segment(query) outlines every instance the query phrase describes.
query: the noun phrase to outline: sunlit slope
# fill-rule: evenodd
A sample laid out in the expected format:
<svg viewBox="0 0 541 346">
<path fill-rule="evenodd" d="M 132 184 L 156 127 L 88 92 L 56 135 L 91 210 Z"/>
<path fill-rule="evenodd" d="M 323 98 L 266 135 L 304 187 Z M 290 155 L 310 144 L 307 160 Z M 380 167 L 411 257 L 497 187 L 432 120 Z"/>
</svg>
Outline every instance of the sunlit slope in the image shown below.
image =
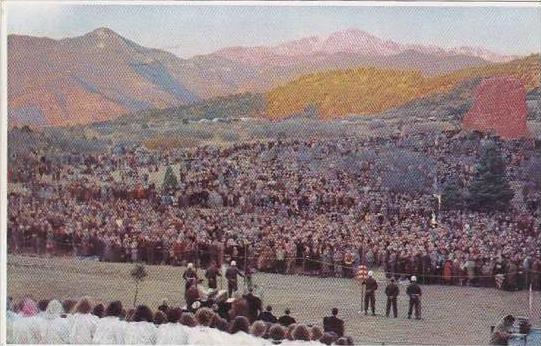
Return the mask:
<svg viewBox="0 0 541 346">
<path fill-rule="evenodd" d="M 272 90 L 266 94 L 267 108 L 267 115 L 271 118 L 277 119 L 298 114 L 311 114 L 326 118 L 337 117 L 352 114 L 368 114 L 379 113 L 419 98 L 449 91 L 454 88 L 460 83 L 475 78 L 484 78 L 494 76 L 512 76 L 522 80 L 528 90 L 539 87 L 540 79 L 540 59 L 539 54 L 501 64 L 494 64 L 481 67 L 470 68 L 435 77 L 425 77 L 420 71 L 406 71 L 371 68 L 362 68 L 325 72 L 306 75 Z"/>
</svg>

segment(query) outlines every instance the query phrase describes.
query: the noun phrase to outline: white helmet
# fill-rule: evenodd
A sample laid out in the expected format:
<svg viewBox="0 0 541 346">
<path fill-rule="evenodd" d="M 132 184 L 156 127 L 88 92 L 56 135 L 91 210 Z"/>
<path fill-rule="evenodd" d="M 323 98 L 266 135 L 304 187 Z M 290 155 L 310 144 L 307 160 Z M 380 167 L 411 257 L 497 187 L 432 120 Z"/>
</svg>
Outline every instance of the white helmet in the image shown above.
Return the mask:
<svg viewBox="0 0 541 346">
<path fill-rule="evenodd" d="M 231 261 L 231 266 L 236 266 L 236 261 Z"/>
<path fill-rule="evenodd" d="M 193 263 L 188 263 L 187 267 L 190 269 L 193 269 L 194 266 Z"/>
<path fill-rule="evenodd" d="M 368 276 L 371 277 L 373 276 L 373 271 L 368 271 Z"/>
<path fill-rule="evenodd" d="M 416 276 L 412 276 L 411 279 L 412 282 L 416 282 L 417 280 Z"/>
</svg>

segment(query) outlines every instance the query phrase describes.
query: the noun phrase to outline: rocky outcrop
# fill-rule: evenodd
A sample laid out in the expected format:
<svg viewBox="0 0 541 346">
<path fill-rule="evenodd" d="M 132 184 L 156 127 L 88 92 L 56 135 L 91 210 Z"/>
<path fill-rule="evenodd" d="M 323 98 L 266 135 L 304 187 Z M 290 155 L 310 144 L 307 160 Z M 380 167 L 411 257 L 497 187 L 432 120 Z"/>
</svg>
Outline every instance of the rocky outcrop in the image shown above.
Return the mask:
<svg viewBox="0 0 541 346">
<path fill-rule="evenodd" d="M 528 135 L 527 122 L 526 91 L 524 85 L 520 80 L 510 77 L 494 77 L 482 81 L 476 90 L 474 104 L 463 120 L 463 128 L 496 134 L 504 139 L 514 139 L 524 137 Z"/>
</svg>

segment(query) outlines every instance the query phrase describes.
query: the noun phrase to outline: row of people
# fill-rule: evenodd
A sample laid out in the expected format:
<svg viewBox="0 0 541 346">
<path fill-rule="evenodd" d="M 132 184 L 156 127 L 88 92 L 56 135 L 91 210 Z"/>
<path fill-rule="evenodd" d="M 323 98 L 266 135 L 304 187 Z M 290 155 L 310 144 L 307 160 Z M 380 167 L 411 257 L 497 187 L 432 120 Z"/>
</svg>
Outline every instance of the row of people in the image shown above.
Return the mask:
<svg viewBox="0 0 541 346">
<path fill-rule="evenodd" d="M 352 345 L 352 339 L 343 335 L 343 321 L 340 335 L 333 331 L 328 318 L 323 321 L 326 326 L 325 332 L 321 327 L 304 325 L 294 322 L 285 324 L 274 321 L 270 322 L 259 320 L 251 323 L 247 317 L 236 312 L 227 321 L 211 309 L 204 307 L 197 309 L 194 313 L 174 307 L 162 306 L 155 312 L 143 304 L 133 309 L 124 309 L 120 301 L 111 302 L 105 307 L 101 303 L 92 307 L 88 299 L 84 298 L 77 303 L 70 300 L 62 302 L 56 300 L 35 302 L 27 296 L 20 303 L 8 305 L 7 318 L 7 342 L 18 344 L 138 344 L 201 345 L 270 345 L 274 344 L 295 345 L 325 344 Z M 335 308 L 332 322 L 337 319 Z"/>
<path fill-rule="evenodd" d="M 421 300 L 422 292 L 421 288 L 417 283 L 417 279 L 415 275 L 410 278 L 410 284 L 407 286 L 406 293 L 409 298 L 408 319 L 412 318 L 412 314 L 414 311 L 415 319 L 421 319 Z M 361 283 L 366 287 L 366 292 L 364 292 L 364 309 L 365 315 L 368 315 L 368 309 L 370 308 L 373 316 L 375 314 L 376 298 L 376 291 L 378 288 L 378 284 L 373 275 L 373 271 L 368 271 L 368 278 Z M 386 305 L 386 317 L 389 317 L 392 307 L 394 318 L 397 318 L 398 313 L 397 302 L 397 298 L 400 293 L 400 290 L 394 277 L 389 280 L 389 284 L 385 288 L 385 294 L 387 298 Z"/>
</svg>

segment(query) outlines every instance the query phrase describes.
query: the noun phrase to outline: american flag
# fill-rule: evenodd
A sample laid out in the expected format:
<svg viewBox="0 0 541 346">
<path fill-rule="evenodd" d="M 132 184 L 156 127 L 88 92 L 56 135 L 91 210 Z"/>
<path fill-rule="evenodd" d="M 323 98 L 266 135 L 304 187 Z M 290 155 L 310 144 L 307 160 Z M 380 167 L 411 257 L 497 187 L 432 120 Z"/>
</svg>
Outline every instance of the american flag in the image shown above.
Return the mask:
<svg viewBox="0 0 541 346">
<path fill-rule="evenodd" d="M 502 274 L 497 274 L 496 276 L 495 274 L 495 279 L 496 285 L 498 289 L 502 289 L 502 286 L 505 280 L 505 276 Z"/>
</svg>

